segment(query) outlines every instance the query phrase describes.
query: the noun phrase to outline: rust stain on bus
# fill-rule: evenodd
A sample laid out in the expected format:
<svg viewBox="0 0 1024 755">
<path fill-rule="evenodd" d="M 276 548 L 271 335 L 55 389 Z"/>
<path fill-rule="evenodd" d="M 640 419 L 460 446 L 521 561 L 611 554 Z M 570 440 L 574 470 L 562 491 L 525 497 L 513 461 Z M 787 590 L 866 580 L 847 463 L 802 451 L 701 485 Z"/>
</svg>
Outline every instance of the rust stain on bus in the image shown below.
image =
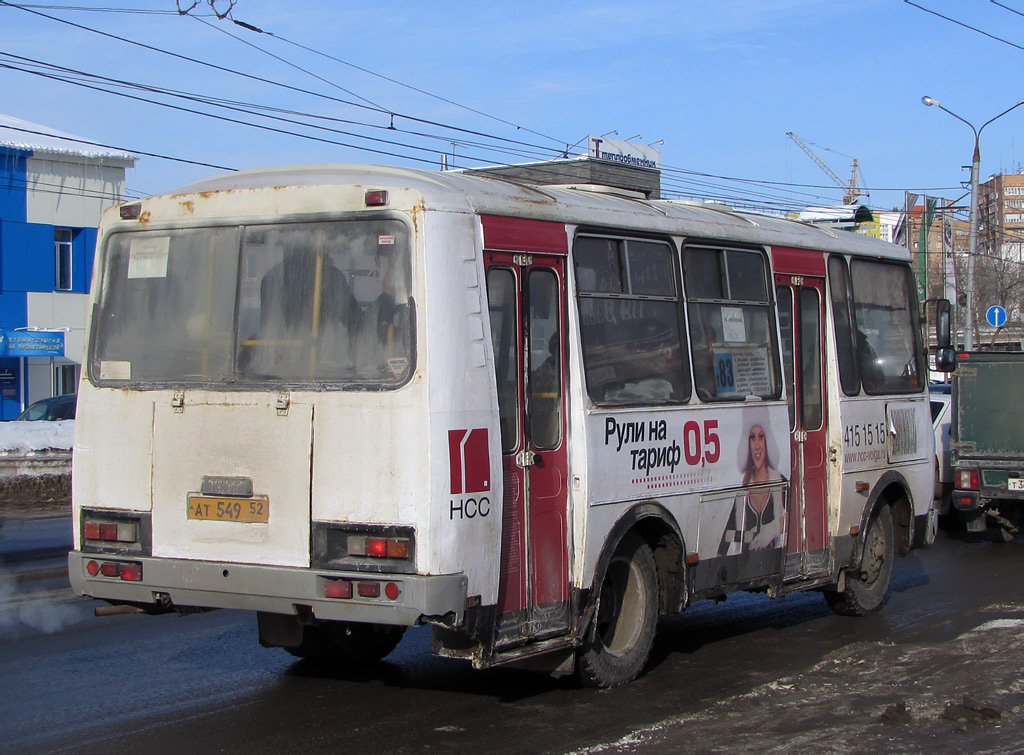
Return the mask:
<svg viewBox="0 0 1024 755">
<path fill-rule="evenodd" d="M 410 213 L 412 222 L 414 227 L 414 232 L 419 235 L 420 232 L 420 220 L 421 216 L 425 215 L 426 209 L 424 198 L 421 197 L 413 207 Z"/>
<path fill-rule="evenodd" d="M 193 200 L 187 200 L 179 202 L 179 206 L 187 213 L 192 214 L 195 210 L 195 206 Z"/>
</svg>

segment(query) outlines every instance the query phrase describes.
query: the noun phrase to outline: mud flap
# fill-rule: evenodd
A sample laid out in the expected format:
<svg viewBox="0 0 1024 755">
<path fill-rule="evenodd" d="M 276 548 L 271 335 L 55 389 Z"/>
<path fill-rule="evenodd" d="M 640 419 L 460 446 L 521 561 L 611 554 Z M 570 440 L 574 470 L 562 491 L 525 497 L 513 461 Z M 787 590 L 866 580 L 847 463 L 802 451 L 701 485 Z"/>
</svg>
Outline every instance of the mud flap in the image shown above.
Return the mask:
<svg viewBox="0 0 1024 755">
<path fill-rule="evenodd" d="M 984 510 L 980 509 L 975 509 L 961 512 L 966 531 L 974 533 L 986 531 L 986 514 Z"/>
<path fill-rule="evenodd" d="M 295 616 L 262 612 L 257 612 L 258 631 L 260 644 L 265 647 L 298 647 L 303 641 L 303 628 Z"/>
</svg>

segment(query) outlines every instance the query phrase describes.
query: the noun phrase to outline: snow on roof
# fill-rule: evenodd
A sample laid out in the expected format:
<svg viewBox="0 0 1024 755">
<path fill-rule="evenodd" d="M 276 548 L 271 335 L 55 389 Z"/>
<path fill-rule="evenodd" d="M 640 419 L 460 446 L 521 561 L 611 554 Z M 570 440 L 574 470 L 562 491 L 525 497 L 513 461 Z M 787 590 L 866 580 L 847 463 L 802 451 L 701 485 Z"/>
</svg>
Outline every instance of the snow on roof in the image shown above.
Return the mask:
<svg viewBox="0 0 1024 755">
<path fill-rule="evenodd" d="M 98 159 L 106 158 L 133 162 L 138 158 L 134 153 L 94 145 L 76 136 L 45 126 L 26 121 L 9 115 L 0 114 L 0 146 L 36 152 L 77 156 Z"/>
</svg>

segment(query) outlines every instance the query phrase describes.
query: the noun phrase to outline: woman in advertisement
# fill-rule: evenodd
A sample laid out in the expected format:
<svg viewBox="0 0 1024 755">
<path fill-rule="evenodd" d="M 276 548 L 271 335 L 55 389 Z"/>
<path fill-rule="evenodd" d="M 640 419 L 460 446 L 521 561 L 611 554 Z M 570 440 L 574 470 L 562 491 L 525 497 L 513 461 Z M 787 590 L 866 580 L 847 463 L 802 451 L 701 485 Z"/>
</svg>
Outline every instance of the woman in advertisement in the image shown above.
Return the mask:
<svg viewBox="0 0 1024 755">
<path fill-rule="evenodd" d="M 748 551 L 784 547 L 786 513 L 784 499 L 778 490 L 771 490 L 762 486 L 785 479 L 773 464 L 773 459 L 779 459 L 778 452 L 766 415 L 759 412 L 744 417 L 743 426 L 748 428 L 742 439 L 737 455 L 740 465 L 742 492 L 735 498 L 733 508 L 724 532 L 719 550 L 719 556 L 734 555 Z"/>
</svg>

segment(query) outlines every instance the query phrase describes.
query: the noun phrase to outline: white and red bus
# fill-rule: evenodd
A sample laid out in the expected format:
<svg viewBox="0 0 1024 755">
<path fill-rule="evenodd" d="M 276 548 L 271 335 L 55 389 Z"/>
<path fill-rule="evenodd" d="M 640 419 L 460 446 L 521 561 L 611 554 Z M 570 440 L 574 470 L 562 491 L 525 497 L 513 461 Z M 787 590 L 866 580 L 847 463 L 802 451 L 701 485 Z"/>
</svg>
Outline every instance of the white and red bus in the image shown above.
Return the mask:
<svg viewBox="0 0 1024 755">
<path fill-rule="evenodd" d="M 841 614 L 872 613 L 886 601 L 895 557 L 933 537 L 933 444 L 915 288 L 907 250 L 868 238 L 713 206 L 643 198 L 596 187 L 526 186 L 476 175 L 367 166 L 325 165 L 237 172 L 113 209 L 103 217 L 96 256 L 87 356 L 79 393 L 73 476 L 74 547 L 68 567 L 75 592 L 153 612 L 232 608 L 256 611 L 261 642 L 302 656 L 359 661 L 385 657 L 410 625 L 432 624 L 434 652 L 485 667 L 530 659 L 599 687 L 635 679 L 646 663 L 658 617 L 737 590 L 765 591 L 772 597 L 814 588 Z"/>
</svg>

